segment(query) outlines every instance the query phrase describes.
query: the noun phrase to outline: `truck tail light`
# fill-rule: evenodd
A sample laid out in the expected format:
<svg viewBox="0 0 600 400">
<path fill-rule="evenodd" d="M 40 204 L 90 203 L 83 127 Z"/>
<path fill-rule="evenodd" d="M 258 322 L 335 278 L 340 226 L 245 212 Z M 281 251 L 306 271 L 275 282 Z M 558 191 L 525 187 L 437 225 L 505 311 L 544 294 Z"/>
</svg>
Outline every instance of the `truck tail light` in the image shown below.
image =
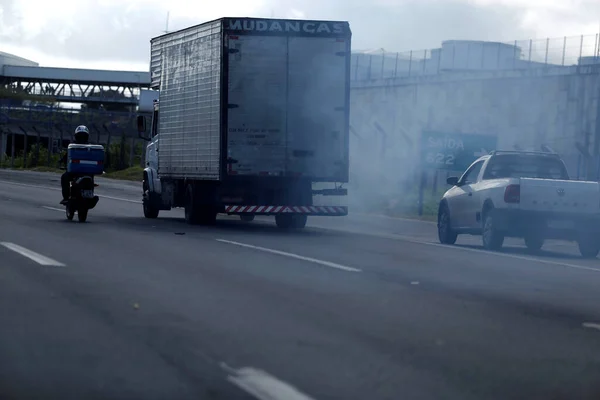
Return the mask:
<svg viewBox="0 0 600 400">
<path fill-rule="evenodd" d="M 506 187 L 504 197 L 504 201 L 507 203 L 519 203 L 520 201 L 520 185 L 516 184 L 511 184 Z"/>
</svg>

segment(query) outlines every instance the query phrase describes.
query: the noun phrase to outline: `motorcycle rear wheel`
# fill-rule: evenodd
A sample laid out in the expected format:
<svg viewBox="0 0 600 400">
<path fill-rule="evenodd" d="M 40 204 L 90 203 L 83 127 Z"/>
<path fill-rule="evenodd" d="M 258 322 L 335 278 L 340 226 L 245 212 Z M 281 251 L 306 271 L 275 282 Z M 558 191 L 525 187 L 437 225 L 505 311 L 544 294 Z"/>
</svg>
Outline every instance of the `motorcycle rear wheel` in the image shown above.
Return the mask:
<svg viewBox="0 0 600 400">
<path fill-rule="evenodd" d="M 79 209 L 77 213 L 79 222 L 86 222 L 88 214 L 88 209 L 83 207 Z"/>
</svg>

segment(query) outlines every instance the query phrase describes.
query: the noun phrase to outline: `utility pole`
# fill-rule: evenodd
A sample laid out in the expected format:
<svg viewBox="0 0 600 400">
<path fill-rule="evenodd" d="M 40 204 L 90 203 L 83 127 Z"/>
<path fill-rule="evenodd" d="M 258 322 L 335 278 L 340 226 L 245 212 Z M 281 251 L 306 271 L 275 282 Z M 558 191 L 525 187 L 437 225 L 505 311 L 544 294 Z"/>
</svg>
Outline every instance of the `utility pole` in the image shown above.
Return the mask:
<svg viewBox="0 0 600 400">
<path fill-rule="evenodd" d="M 166 34 L 169 33 L 168 26 L 169 28 L 169 21 L 170 13 L 168 10 L 166 18 L 166 23 L 165 30 L 162 32 Z"/>
</svg>

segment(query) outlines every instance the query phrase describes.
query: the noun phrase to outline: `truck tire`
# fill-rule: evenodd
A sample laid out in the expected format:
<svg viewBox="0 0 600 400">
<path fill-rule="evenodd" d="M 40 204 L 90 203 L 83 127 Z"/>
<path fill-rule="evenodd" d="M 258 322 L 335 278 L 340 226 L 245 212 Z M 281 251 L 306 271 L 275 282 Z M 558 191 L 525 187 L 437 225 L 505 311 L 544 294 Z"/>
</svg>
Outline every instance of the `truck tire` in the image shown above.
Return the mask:
<svg viewBox="0 0 600 400">
<path fill-rule="evenodd" d="M 582 237 L 578 239 L 578 245 L 580 253 L 583 258 L 587 258 L 591 259 L 596 258 L 600 250 L 600 240 L 593 236 L 587 235 L 582 235 Z"/>
<path fill-rule="evenodd" d="M 240 216 L 240 220 L 244 222 L 251 222 L 255 219 L 255 215 L 253 214 L 241 214 Z"/>
<path fill-rule="evenodd" d="M 157 218 L 159 214 L 159 210 L 157 207 L 153 206 L 150 200 L 151 199 L 144 198 L 143 201 L 143 211 L 145 218 L 151 219 L 155 219 Z"/>
<path fill-rule="evenodd" d="M 154 219 L 158 217 L 159 213 L 159 208 L 154 205 L 150 197 L 150 193 L 148 185 L 146 181 L 147 176 L 148 175 L 144 174 L 143 190 L 144 196 L 142 201 L 143 203 L 143 211 L 145 218 Z"/>
<path fill-rule="evenodd" d="M 442 204 L 439 209 L 438 216 L 438 237 L 441 244 L 451 245 L 455 244 L 457 239 L 458 235 L 451 227 L 450 213 L 447 204 Z"/>
<path fill-rule="evenodd" d="M 298 230 L 302 229 L 306 226 L 307 220 L 307 215 L 282 214 L 277 214 L 275 217 L 277 227 L 283 230 L 293 230 L 291 229 Z"/>
<path fill-rule="evenodd" d="M 494 219 L 494 209 L 490 209 L 485 212 L 484 213 L 482 225 L 482 237 L 483 247 L 487 250 L 497 251 L 501 249 L 504 241 L 504 234 L 498 230 L 495 226 Z"/>
<path fill-rule="evenodd" d="M 544 244 L 544 237 L 538 234 L 529 234 L 524 237 L 525 244 L 528 250 L 532 252 L 536 252 L 540 251 Z"/>
<path fill-rule="evenodd" d="M 203 225 L 214 225 L 216 224 L 217 214 L 218 214 L 212 207 L 208 206 L 205 206 L 199 210 L 199 223 Z"/>
<path fill-rule="evenodd" d="M 293 228 L 299 230 L 304 229 L 307 223 L 307 215 L 294 215 L 293 221 Z"/>
<path fill-rule="evenodd" d="M 188 224 L 194 225 L 199 223 L 200 219 L 199 210 L 195 202 L 195 193 L 194 188 L 192 184 L 188 184 L 186 188 L 184 208 L 185 212 L 185 219 Z"/>
</svg>

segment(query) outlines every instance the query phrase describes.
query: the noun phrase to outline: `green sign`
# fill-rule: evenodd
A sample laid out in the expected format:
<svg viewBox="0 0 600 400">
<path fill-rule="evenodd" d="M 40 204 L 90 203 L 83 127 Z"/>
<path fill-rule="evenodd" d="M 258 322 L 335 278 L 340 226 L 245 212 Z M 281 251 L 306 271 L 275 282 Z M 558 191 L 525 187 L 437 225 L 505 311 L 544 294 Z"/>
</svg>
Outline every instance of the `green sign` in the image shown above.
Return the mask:
<svg viewBox="0 0 600 400">
<path fill-rule="evenodd" d="M 497 136 L 455 133 L 423 132 L 421 136 L 421 162 L 424 168 L 429 169 L 439 169 L 457 171 L 464 171 L 473 162 L 478 158 L 483 155 L 489 154 L 489 152 L 496 149 L 497 143 Z"/>
</svg>

